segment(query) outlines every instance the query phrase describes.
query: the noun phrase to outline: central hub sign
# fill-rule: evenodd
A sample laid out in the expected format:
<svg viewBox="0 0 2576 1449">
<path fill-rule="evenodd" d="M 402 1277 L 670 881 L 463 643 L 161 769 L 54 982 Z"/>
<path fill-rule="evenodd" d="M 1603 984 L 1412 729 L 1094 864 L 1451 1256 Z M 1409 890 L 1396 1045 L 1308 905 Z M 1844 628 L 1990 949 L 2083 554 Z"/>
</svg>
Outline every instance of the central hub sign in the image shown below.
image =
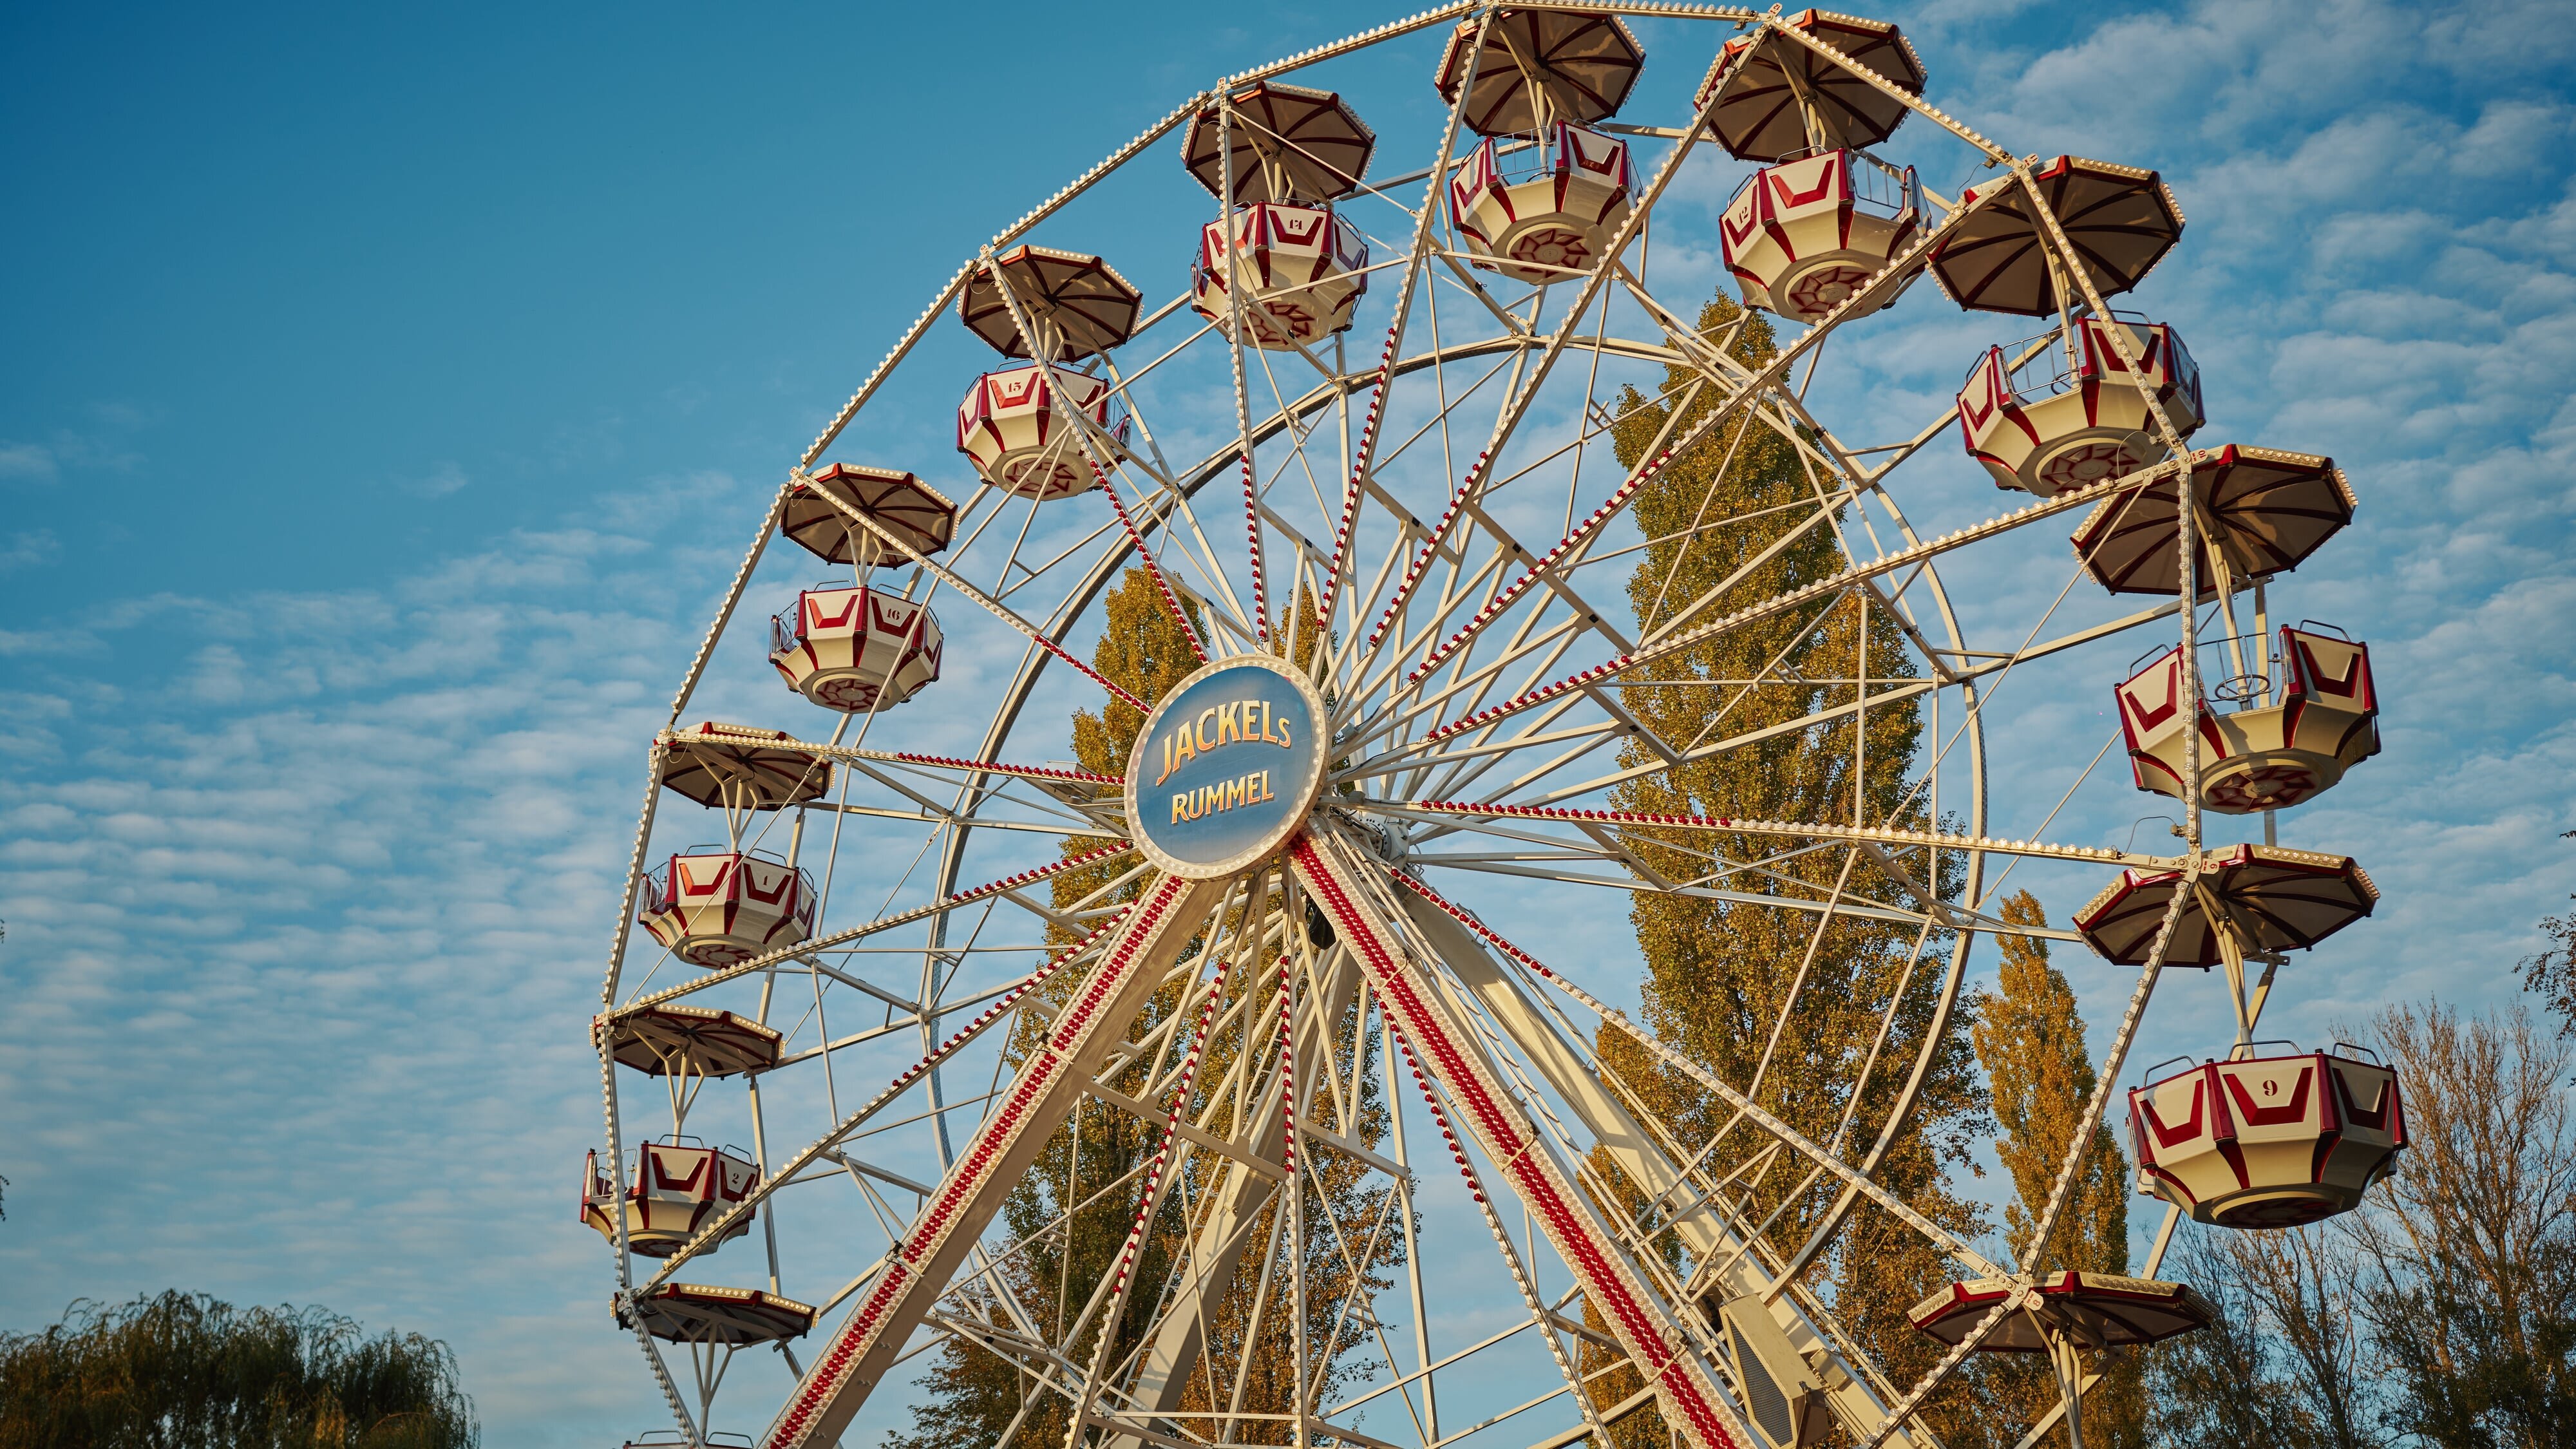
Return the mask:
<svg viewBox="0 0 2576 1449">
<path fill-rule="evenodd" d="M 1297 670 L 1270 655 L 1250 654 L 1214 661 L 1189 676 L 1147 720 L 1127 763 L 1125 801 L 1138 845 L 1158 867 L 1185 878 L 1206 879 L 1233 874 L 1275 853 L 1303 824 L 1321 786 L 1324 757 L 1322 700 Z"/>
</svg>

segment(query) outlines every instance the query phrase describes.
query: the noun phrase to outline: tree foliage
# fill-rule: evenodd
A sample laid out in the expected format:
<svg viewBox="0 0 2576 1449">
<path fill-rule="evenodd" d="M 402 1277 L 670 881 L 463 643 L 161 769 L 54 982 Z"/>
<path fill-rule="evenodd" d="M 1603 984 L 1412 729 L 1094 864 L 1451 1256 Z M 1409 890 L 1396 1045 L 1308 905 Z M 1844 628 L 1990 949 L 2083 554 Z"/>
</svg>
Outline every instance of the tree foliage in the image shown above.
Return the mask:
<svg viewBox="0 0 2576 1449">
<path fill-rule="evenodd" d="M 1814 912 L 1660 891 L 1637 893 L 1631 915 L 1647 967 L 1643 1023 L 1812 1138 L 1863 1153 L 1873 1147 L 1930 1032 L 1940 1001 L 1946 938 L 1901 924 L 1837 913 L 1819 935 Z M 1627 675 L 1622 703 L 1667 742 L 1747 741 L 1640 777 L 1615 792 L 1622 810 L 1921 827 L 1932 822 L 1913 781 L 1923 724 L 1911 701 L 1853 710 L 1862 695 L 1917 674 L 1898 624 L 1869 592 L 1854 590 L 1721 634 Z M 1673 460 L 1635 495 L 1632 515 L 1647 540 L 1626 587 L 1641 634 L 1683 614 L 1710 619 L 1841 571 L 1832 508 L 1788 437 L 1740 415 Z M 1930 1366 L 1940 1348 L 1905 1322 L 1904 1309 L 1948 1276 L 1922 1235 L 1866 1203 L 1841 1228 L 1819 1286 L 1860 1343 L 1900 1378 Z M 1979 1230 L 1979 1210 L 1948 1186 L 1984 1121 L 1984 1100 L 1960 1017 L 1932 1049 L 1921 1099 L 1880 1160 L 1874 1176 L 1910 1206 L 1964 1234 Z M 1648 831 L 1630 835 L 1644 869 L 1670 882 L 1693 882 L 1728 861 L 1769 863 L 1725 878 L 1724 889 L 1756 895 L 1921 906 L 1906 884 L 1869 856 L 1839 849 L 1789 853 L 1762 837 Z M 1758 1161 L 1760 1137 L 1738 1129 L 1707 1159 L 1715 1176 L 1735 1175 L 1754 1220 L 1781 1211 L 1773 1241 L 1796 1245 L 1835 1197 L 1787 1157 Z M 1598 1045 L 1608 1065 L 1686 1144 L 1706 1143 L 1732 1114 L 1685 1077 L 1663 1070 L 1623 1033 L 1605 1029 Z M 1692 370 L 1673 367 L 1656 399 L 1628 390 L 1612 433 L 1619 461 L 1632 469 L 1715 404 Z M 1721 295 L 1701 313 L 1699 328 L 1749 367 L 1775 354 L 1770 325 Z M 1651 767 L 1659 758 L 1632 744 L 1624 762 Z M 1821 714 L 1822 722 L 1758 735 Z M 1662 1432 L 1647 1412 L 1641 1438 Z"/>
<path fill-rule="evenodd" d="M 1974 1000 L 1973 1046 L 1990 1084 L 1996 1153 L 2015 1190 L 2004 1211 L 2007 1248 L 2034 1273 L 2061 1269 L 2118 1274 L 2127 1273 L 2129 1165 L 2107 1126 L 2097 1124 L 2064 1213 L 2045 1251 L 2032 1253 L 2030 1240 L 2097 1083 L 2074 993 L 2065 975 L 2052 964 L 2047 940 L 2034 936 L 2001 936 L 1997 985 Z M 2085 1399 L 2085 1436 L 2088 1446 L 2127 1446 L 2142 1442 L 2143 1389 L 2138 1358 L 2124 1352 L 2098 1357 L 2089 1365 L 2103 1377 Z M 2061 1399 L 2052 1372 L 2037 1358 L 1991 1357 L 1981 1368 L 1977 1386 L 2000 1426 L 2032 1422 Z M 2046 913 L 2037 898 L 2023 890 L 2006 901 L 1999 913 L 2007 924 L 2044 928 Z"/>
<path fill-rule="evenodd" d="M 2557 1032 L 2562 1037 L 2576 1037 L 2576 909 L 2563 915 L 2544 918 L 2539 925 L 2549 945 L 2520 963 L 2526 989 L 2540 996 L 2546 1009 L 2560 1020 Z"/>
<path fill-rule="evenodd" d="M 2384 1009 L 2374 1031 L 2404 1084 L 2409 1146 L 2399 1168 L 2352 1230 L 2364 1260 L 2362 1303 L 2371 1328 L 2404 1391 L 2393 1417 L 2399 1427 L 2435 1445 L 2534 1448 L 2576 1440 L 2576 1122 L 2561 1083 L 2571 1052 L 2539 1029 L 2525 1012 L 2468 1021 L 2437 1005 Z"/>
<path fill-rule="evenodd" d="M 1995 1150 L 2017 1193 L 2005 1209 L 2007 1246 L 2035 1272 L 2061 1268 L 2118 1274 L 2128 1271 L 2128 1164 L 2107 1124 L 2097 1124 L 2064 1221 L 2044 1253 L 2028 1254 L 2030 1236 L 2097 1084 L 2073 990 L 2065 975 L 2051 963 L 2048 942 L 2036 936 L 2003 936 L 1997 987 L 1975 1001 L 1972 1043 L 1989 1079 L 1998 1134 Z M 2006 924 L 2044 928 L 2046 915 L 2036 897 L 2024 890 L 2006 901 L 2000 913 Z"/>
<path fill-rule="evenodd" d="M 59 1324 L 31 1335 L 0 1334 L 0 1449 L 467 1449 L 478 1442 L 479 1428 L 446 1344 L 420 1335 L 390 1331 L 370 1336 L 354 1321 L 318 1308 L 236 1308 L 206 1295 L 172 1291 L 115 1305 L 76 1300 Z"/>
</svg>

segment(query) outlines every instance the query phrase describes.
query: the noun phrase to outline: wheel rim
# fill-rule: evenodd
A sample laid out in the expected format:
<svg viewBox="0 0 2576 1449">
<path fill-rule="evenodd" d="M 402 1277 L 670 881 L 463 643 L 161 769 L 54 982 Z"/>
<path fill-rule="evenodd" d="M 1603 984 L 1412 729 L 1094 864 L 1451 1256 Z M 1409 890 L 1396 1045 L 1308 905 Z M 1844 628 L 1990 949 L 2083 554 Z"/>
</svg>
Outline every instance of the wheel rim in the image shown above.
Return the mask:
<svg viewBox="0 0 2576 1449">
<path fill-rule="evenodd" d="M 1604 267 L 1532 286 L 1493 270 L 1444 224 L 1435 180 L 1411 230 L 1369 230 L 1408 202 L 1370 189 L 1340 203 L 1368 235 L 1372 292 L 1396 294 L 1377 365 L 1266 333 L 1241 310 L 1265 282 L 1237 269 L 1204 326 L 1174 301 L 1096 367 L 1136 432 L 1071 415 L 1047 465 L 1076 488 L 1041 499 L 978 482 L 936 560 L 889 532 L 877 546 L 907 596 L 951 610 L 951 659 L 973 630 L 1024 651 L 971 754 L 925 751 L 900 715 L 766 709 L 836 773 L 829 802 L 731 817 L 738 850 L 786 829 L 791 863 L 822 845 L 823 908 L 807 942 L 698 971 L 617 937 L 604 1022 L 673 1002 L 734 1005 L 786 1038 L 747 1096 L 764 1185 L 663 1259 L 621 1254 L 622 1301 L 642 1306 L 698 1268 L 812 1294 L 813 1340 L 781 1348 L 791 1369 L 724 1398 L 732 1346 L 702 1334 L 684 1367 L 627 1314 L 686 1436 L 766 1426 L 770 1444 L 826 1443 L 896 1364 L 953 1339 L 1016 1366 L 1026 1387 L 1009 1430 L 1119 1443 L 1448 1443 L 1430 1388 L 1517 1353 L 1554 1386 L 1477 1443 L 1559 1443 L 1650 1403 L 1692 1443 L 1762 1442 L 1764 1330 L 1826 1367 L 1816 1402 L 1869 1442 L 1919 1443 L 1905 1417 L 1981 1336 L 1894 1382 L 1803 1279 L 1857 1211 L 1883 1213 L 1967 1276 L 2012 1276 L 1877 1181 L 1950 1029 L 1976 935 L 2019 931 L 1988 914 L 1990 856 L 2171 867 L 2166 858 L 1987 836 L 1984 703 L 2022 661 L 2153 624 L 2169 606 L 2046 638 L 2050 613 L 1977 651 L 1943 583 L 1943 565 L 2145 484 L 2115 477 L 1929 540 L 1907 523 L 1889 478 L 1941 431 L 1847 438 L 1806 410 L 1805 384 L 1841 328 L 1890 304 L 1960 212 L 1930 224 L 1892 266 L 1838 288 L 1822 321 L 1766 354 L 1683 322 L 1699 309 Z M 1476 914 L 1478 891 L 1539 888 L 1713 900 L 1814 958 L 1830 933 L 1877 932 L 1890 942 L 1880 1032 L 1830 1132 L 1805 1133 L 1760 1104 L 1764 1068 L 1733 1082 L 1629 1024 L 1598 983 L 1552 969 Z M 1333 757 L 1317 808 L 1242 871 L 1180 884 L 1113 846 L 1136 831 L 1098 770 L 1066 770 L 1049 703 L 1148 705 L 1091 666 L 1112 589 L 1151 590 L 1203 658 L 1284 653 L 1329 701 Z M 1733 736 L 1667 738 L 1636 712 L 1657 688 L 1728 688 L 1687 672 L 1692 648 L 1771 619 L 1810 643 L 1849 600 L 1860 669 L 1794 679 L 1813 707 Z M 1716 820 L 1654 805 L 1658 780 L 1786 738 L 1836 738 L 1848 720 L 1855 809 L 1838 819 Z M 1831 538 L 1832 568 L 1799 587 L 1620 606 L 1615 562 L 1766 519 L 1767 536 Z M 1655 536 L 1631 516 L 1669 454 L 1757 435 L 1788 451 L 1810 496 Z M 1421 1242 L 1451 1227 L 1492 1239 L 1528 1322 L 1492 1341 L 1445 1352 L 1428 1338 Z M 1664 1120 L 1599 1048 L 1605 1030 L 1725 1106 L 1715 1140 Z M 1871 709 L 1928 714 L 1928 763 L 1889 809 L 1867 803 Z M 1426 1130 L 1447 1138 L 1469 1190 L 1433 1223 L 1415 1184 Z M 1094 992 L 1118 1004 L 1046 1087 L 1048 1024 Z M 781 509 L 775 506 L 673 709 L 676 721 L 729 629 Z M 1675 171 L 1668 151 L 1601 252 L 1626 259 Z M 1129 1221 L 1114 1264 L 1077 1283 L 1071 1248 L 1104 1215 Z M 634 1135 L 603 1053 L 612 1189 L 624 1193 Z M 914 346 L 908 337 L 797 467 L 792 490 Z M 2184 895 L 2177 892 L 2113 1049 L 2114 1076 Z M 1047 1100 L 1026 1128 L 1064 1150 L 1001 1141 L 1018 1093 Z M 1093 1137 L 1134 1159 L 1096 1183 L 1078 1159 Z M 1670 424 L 1623 461 L 1639 394 Z M 1870 621 L 1882 612 L 1906 667 L 1874 672 Z M 1770 1299 L 1751 1328 L 1704 1306 L 1749 1293 Z M 1762 1059 L 1803 1019 L 1796 986 L 1771 1020 Z M 1045 337 L 1046 310 L 1002 286 L 1015 326 Z M 1352 1414 L 1400 1404 L 1404 1436 L 1373 1436 Z M 1453 115 L 1429 157 L 1438 174 L 1467 151 Z M 625 914 L 631 920 L 658 797 L 650 790 Z M 1128 172 L 1181 113 L 1086 180 Z M 1233 417 L 1213 424 L 1192 389 L 1222 383 Z M 880 859 L 902 829 L 921 838 L 899 873 Z M 1192 436 L 1206 445 L 1185 467 L 1163 455 Z M 1050 1315 L 1040 1266 L 1064 1265 Z"/>
</svg>

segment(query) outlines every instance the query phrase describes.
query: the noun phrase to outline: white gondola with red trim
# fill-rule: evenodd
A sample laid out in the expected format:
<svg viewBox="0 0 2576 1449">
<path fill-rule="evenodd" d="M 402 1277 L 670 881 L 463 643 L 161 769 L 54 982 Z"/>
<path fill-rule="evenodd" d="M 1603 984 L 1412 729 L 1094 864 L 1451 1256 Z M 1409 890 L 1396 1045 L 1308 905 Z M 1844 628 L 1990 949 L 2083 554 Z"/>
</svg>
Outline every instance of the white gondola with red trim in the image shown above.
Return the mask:
<svg viewBox="0 0 2576 1449">
<path fill-rule="evenodd" d="M 1912 242 L 1923 221 L 1921 193 L 1911 166 L 1898 171 L 1857 150 L 1826 149 L 1766 167 L 1742 184 L 1720 219 L 1720 238 L 1725 264 L 1738 280 L 1745 303 L 1803 323 L 1818 320 L 1854 296 Z M 1895 299 L 1890 295 L 1848 316 L 1879 310 Z"/>
<path fill-rule="evenodd" d="M 1237 89 L 1196 113 L 1183 141 L 1184 168 L 1227 207 L 1219 218 L 1202 226 L 1192 270 L 1191 309 L 1232 339 L 1239 307 L 1247 345 L 1269 350 L 1311 348 L 1349 327 L 1367 284 L 1368 248 L 1359 226 L 1335 214 L 1333 203 L 1358 191 L 1376 140 L 1372 131 L 1337 93 L 1264 81 Z"/>
<path fill-rule="evenodd" d="M 1912 243 L 1921 231 L 1924 205 L 1912 168 L 1893 168 L 1863 149 L 1886 140 L 1910 113 L 1905 105 L 1832 58 L 1833 53 L 1870 68 L 1905 91 L 1920 92 L 1925 76 L 1919 59 L 1895 25 L 1810 9 L 1785 21 L 1785 30 L 1805 33 L 1823 52 L 1767 28 L 1726 43 L 1699 88 L 1696 104 L 1713 107 L 1713 132 L 1729 154 L 1764 165 L 1736 191 L 1720 220 L 1720 249 L 1748 304 L 1800 322 L 1816 322 L 1843 304 Z M 1847 318 L 1879 311 L 1895 299 L 1891 293 Z"/>
<path fill-rule="evenodd" d="M 2131 1133 L 2141 1192 L 2181 1206 L 2196 1221 L 2230 1227 L 2265 1228 L 2301 1225 L 2352 1209 L 2372 1182 L 2389 1173 L 2406 1138 L 2396 1075 L 2359 1048 L 2343 1047 L 2350 1055 L 2322 1051 L 2254 1057 L 2248 1047 L 2238 1059 L 2207 1062 L 2152 1080 L 2128 1093 Z"/>
<path fill-rule="evenodd" d="M 1460 237 L 1478 258 L 1474 264 L 1532 284 L 1554 282 L 1588 273 L 1627 217 L 1635 181 L 1625 141 L 1575 125 L 1560 122 L 1549 127 L 1545 138 L 1514 153 L 1502 154 L 1490 137 L 1473 150 L 1449 188 L 1451 215 Z"/>
<path fill-rule="evenodd" d="M 1198 258 L 1193 270 L 1192 309 L 1231 338 L 1237 290 L 1249 345 L 1270 350 L 1312 347 L 1349 328 L 1367 285 L 1368 248 L 1357 226 L 1340 218 L 1329 206 L 1262 201 L 1236 210 L 1230 218 L 1203 226 Z"/>
<path fill-rule="evenodd" d="M 724 1209 L 744 1200 L 760 1180 L 759 1169 L 736 1149 L 720 1149 L 673 1139 L 644 1142 L 627 1162 L 627 1187 L 622 1199 L 625 1230 L 633 1252 L 659 1259 L 670 1255 Z M 582 1220 L 614 1243 L 621 1200 L 611 1175 L 603 1169 L 593 1148 L 586 1162 Z M 749 1231 L 752 1217 L 746 1214 L 698 1252 L 710 1252 Z"/>
<path fill-rule="evenodd" d="M 968 456 L 979 474 L 997 487 L 1044 502 L 1079 494 L 1099 486 L 1092 453 L 1104 467 L 1122 452 L 1129 432 L 1124 410 L 1114 410 L 1110 384 L 1101 378 L 1065 369 L 1031 366 L 985 374 L 970 388 L 957 413 L 957 449 Z M 1083 445 L 1084 417 L 1089 422 L 1089 450 Z"/>
<path fill-rule="evenodd" d="M 674 855 L 646 879 L 646 895 L 637 919 L 653 937 L 685 963 L 708 968 L 723 968 L 804 941 L 811 934 L 816 903 L 815 887 L 808 873 L 780 861 L 709 845 Z"/>
<path fill-rule="evenodd" d="M 2071 346 L 2046 337 L 2013 348 L 2013 356 L 2027 358 L 2014 367 L 2004 347 L 1993 348 L 1972 368 L 1957 398 L 1966 451 L 1984 466 L 2000 487 L 2021 489 L 2043 497 L 2126 475 L 2168 453 L 2137 383 L 2142 377 L 2181 436 L 2187 439 L 2205 420 L 2198 370 L 2171 327 L 2119 314 L 2113 323 L 2087 317 L 2075 319 Z M 2133 375 L 2108 333 L 2116 326 L 2141 365 Z"/>
<path fill-rule="evenodd" d="M 1614 15 L 1547 10 L 1503 10 L 1486 20 L 1474 17 L 1455 27 L 1435 77 L 1442 99 L 1455 103 L 1473 76 L 1460 119 L 1485 138 L 1467 157 L 1447 189 L 1451 221 L 1474 266 L 1538 285 L 1582 275 L 1596 263 L 1629 214 L 1635 180 L 1626 141 L 1589 128 L 1618 113 L 1642 69 L 1645 53 L 1631 31 Z"/>
<path fill-rule="evenodd" d="M 2216 813 L 2245 814 L 2294 806 L 2334 786 L 2348 769 L 2379 752 L 2376 701 L 2367 645 L 2319 627 L 2279 630 L 2277 668 L 2223 679 L 2214 689 L 2224 710 L 2214 710 L 2205 696 L 2191 712 L 2184 709 L 2180 647 L 2165 649 L 2116 688 L 2115 696 L 2137 788 L 2182 798 L 2185 737 L 2196 717 L 2200 743 L 2201 804 Z"/>
<path fill-rule="evenodd" d="M 770 660 L 787 684 L 818 705 L 850 713 L 867 713 L 902 703 L 939 677 L 943 642 L 936 620 L 924 604 L 880 588 L 824 586 L 804 591 L 795 607 L 774 617 Z"/>
</svg>

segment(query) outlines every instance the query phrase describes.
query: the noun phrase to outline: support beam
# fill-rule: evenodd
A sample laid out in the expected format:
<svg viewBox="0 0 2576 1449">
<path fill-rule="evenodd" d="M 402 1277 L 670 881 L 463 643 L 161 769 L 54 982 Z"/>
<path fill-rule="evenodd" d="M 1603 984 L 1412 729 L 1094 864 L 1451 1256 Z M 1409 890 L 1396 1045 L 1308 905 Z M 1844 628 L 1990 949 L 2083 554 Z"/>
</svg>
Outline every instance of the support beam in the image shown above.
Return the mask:
<svg viewBox="0 0 2576 1449">
<path fill-rule="evenodd" d="M 1666 1152 L 1553 1028 L 1544 1010 L 1465 927 L 1429 901 L 1410 895 L 1404 902 L 1408 917 L 1450 970 L 1537 1072 L 1634 1184 L 1673 1213 L 1675 1229 L 1695 1262 L 1726 1261 L 1731 1265 L 1718 1281 L 1717 1296 L 1728 1298 L 1761 1293 L 1770 1286 L 1770 1276 L 1720 1214 L 1688 1186 Z M 1859 1366 L 1845 1365 L 1844 1382 L 1829 1395 L 1839 1417 L 1856 1439 L 1876 1431 L 1886 1420 L 1885 1406 Z M 1842 1357 L 1791 1295 L 1782 1295 L 1770 1305 L 1774 1317 L 1800 1354 Z M 1908 1425 L 1886 1442 L 1918 1449 L 1932 1442 Z"/>
<path fill-rule="evenodd" d="M 1275 1192 L 1275 1181 L 1286 1176 L 1281 1166 L 1284 1120 L 1276 1110 L 1252 1113 L 1245 1141 L 1227 1144 L 1225 1155 L 1260 1163 L 1259 1169 L 1229 1161 L 1213 1191 L 1218 1206 L 1207 1217 L 1179 1271 L 1183 1275 L 1140 1366 L 1129 1397 L 1138 1408 L 1165 1414 L 1179 1408 L 1204 1343 L 1204 1327 L 1233 1279 L 1253 1235 L 1249 1229 Z M 1334 952 L 1324 978 L 1325 1022 L 1338 1021 L 1356 996 L 1359 978 L 1347 952 Z M 1330 1069 L 1328 1035 L 1306 1032 L 1298 1045 L 1297 1079 L 1309 1093 Z M 1142 1430 L 1107 1439 L 1104 1449 L 1142 1449 Z M 1251 1096 L 1260 1101 L 1276 1100 L 1276 1072 Z M 1306 1103 L 1300 1102 L 1299 1120 L 1307 1120 Z"/>
<path fill-rule="evenodd" d="M 1576 1281 L 1656 1394 L 1666 1421 L 1686 1449 L 1743 1449 L 1756 1443 L 1691 1347 L 1686 1334 L 1623 1251 L 1587 1195 L 1557 1162 L 1505 1082 L 1474 1050 L 1472 1036 L 1421 964 L 1413 960 L 1377 900 L 1340 861 L 1344 848 L 1309 831 L 1289 847 L 1289 862 L 1370 980 L 1385 1013 L 1455 1108 L 1457 1121 L 1522 1200 Z"/>
<path fill-rule="evenodd" d="M 1089 1087 L 1102 1060 L 1127 1032 L 1201 923 L 1233 887 L 1229 881 L 1193 882 L 1157 875 L 1029 1059 L 910 1226 L 871 1286 L 833 1333 L 764 1437 L 768 1449 L 830 1445 L 842 1434 L 950 1281 L 1000 1205 Z"/>
</svg>

